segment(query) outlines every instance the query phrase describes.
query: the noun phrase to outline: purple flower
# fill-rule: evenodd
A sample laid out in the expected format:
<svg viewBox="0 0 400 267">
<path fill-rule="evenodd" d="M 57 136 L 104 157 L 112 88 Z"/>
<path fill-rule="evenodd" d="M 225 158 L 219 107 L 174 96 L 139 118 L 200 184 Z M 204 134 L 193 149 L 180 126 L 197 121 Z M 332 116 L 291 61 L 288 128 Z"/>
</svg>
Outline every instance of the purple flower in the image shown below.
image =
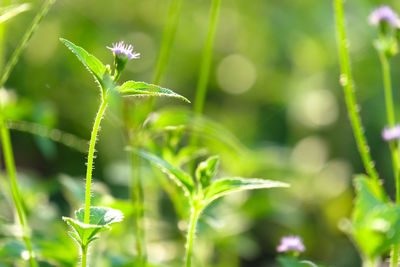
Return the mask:
<svg viewBox="0 0 400 267">
<path fill-rule="evenodd" d="M 286 236 L 288 237 L 283 237 L 280 242 L 280 244 L 277 248 L 277 252 L 281 253 L 282 252 L 294 251 L 295 252 L 303 252 L 305 251 L 305 247 L 303 243 L 301 238 L 297 236 Z"/>
<path fill-rule="evenodd" d="M 140 58 L 140 53 L 137 53 L 133 51 L 134 47 L 131 45 L 125 44 L 124 41 L 121 41 L 117 43 L 113 43 L 113 47 L 106 47 L 109 49 L 113 52 L 115 56 L 121 56 L 126 57 L 130 60 L 132 59 L 136 59 Z"/>
<path fill-rule="evenodd" d="M 385 141 L 391 141 L 396 139 L 400 139 L 400 125 L 397 125 L 392 128 L 385 128 L 382 132 L 382 136 Z"/>
<path fill-rule="evenodd" d="M 377 25 L 384 21 L 388 22 L 390 24 L 395 28 L 400 28 L 400 20 L 396 12 L 395 12 L 388 6 L 381 6 L 373 11 L 370 15 L 369 18 L 369 22 L 373 25 Z"/>
</svg>

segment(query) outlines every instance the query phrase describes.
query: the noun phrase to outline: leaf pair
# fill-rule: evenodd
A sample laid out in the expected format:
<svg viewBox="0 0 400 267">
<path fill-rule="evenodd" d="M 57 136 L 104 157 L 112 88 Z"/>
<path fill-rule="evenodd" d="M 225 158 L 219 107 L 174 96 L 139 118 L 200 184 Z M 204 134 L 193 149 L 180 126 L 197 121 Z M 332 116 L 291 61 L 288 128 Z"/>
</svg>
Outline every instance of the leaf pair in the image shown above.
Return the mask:
<svg viewBox="0 0 400 267">
<path fill-rule="evenodd" d="M 395 205 L 389 201 L 381 185 L 378 181 L 371 179 L 364 175 L 360 175 L 355 178 L 355 186 L 357 195 L 353 212 L 350 233 L 362 252 L 370 259 L 375 259 L 381 255 L 389 251 L 392 245 L 400 243 L 400 206 Z"/>
<path fill-rule="evenodd" d="M 84 209 L 82 208 L 75 212 L 76 220 L 68 217 L 63 217 L 63 220 L 69 225 L 70 225 L 73 231 L 69 232 L 72 238 L 82 247 L 86 247 L 93 241 L 97 238 L 97 234 L 103 231 L 109 230 L 111 224 L 122 221 L 123 219 L 123 215 L 121 211 L 115 209 L 104 207 L 90 207 L 90 215 L 89 224 L 84 224 Z"/>
<path fill-rule="evenodd" d="M 111 74 L 111 70 L 109 66 L 105 66 L 101 61 L 94 56 L 90 54 L 84 49 L 63 38 L 60 38 L 60 41 L 64 43 L 78 58 L 82 63 L 94 77 L 96 81 L 100 86 L 103 97 L 110 90 L 114 90 L 118 92 L 124 96 L 162 96 L 173 97 L 178 98 L 190 103 L 190 101 L 184 97 L 180 95 L 175 93 L 171 90 L 153 84 L 149 84 L 144 82 L 128 81 L 124 83 L 120 86 L 117 86 L 114 81 L 114 78 Z"/>
<path fill-rule="evenodd" d="M 213 181 L 212 179 L 218 167 L 218 158 L 214 156 L 199 164 L 195 172 L 197 185 L 191 176 L 181 169 L 173 166 L 159 157 L 148 152 L 134 148 L 130 148 L 131 151 L 146 159 L 155 165 L 170 177 L 176 184 L 182 188 L 186 196 L 187 196 L 193 205 L 194 200 L 198 206 L 198 209 L 202 210 L 213 201 L 221 197 L 231 193 L 247 190 L 272 188 L 277 187 L 288 187 L 289 185 L 283 182 L 252 178 L 253 179 L 236 177 L 230 178 L 221 178 Z"/>
</svg>

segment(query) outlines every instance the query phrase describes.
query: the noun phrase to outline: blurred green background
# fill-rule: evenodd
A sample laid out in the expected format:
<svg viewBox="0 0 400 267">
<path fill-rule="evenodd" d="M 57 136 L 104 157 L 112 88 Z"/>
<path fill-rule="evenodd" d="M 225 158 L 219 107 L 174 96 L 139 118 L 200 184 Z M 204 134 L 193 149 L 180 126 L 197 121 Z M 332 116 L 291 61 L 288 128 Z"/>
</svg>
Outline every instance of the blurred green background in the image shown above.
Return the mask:
<svg viewBox="0 0 400 267">
<path fill-rule="evenodd" d="M 350 214 L 353 195 L 351 180 L 353 174 L 364 172 L 351 131 L 338 78 L 339 74 L 335 39 L 332 0 L 223 0 L 217 31 L 205 112 L 207 118 L 224 125 L 252 154 L 229 156 L 233 152 L 221 151 L 222 164 L 220 173 L 282 180 L 292 184 L 291 188 L 239 194 L 228 197 L 209 208 L 199 225 L 194 264 L 198 266 L 234 267 L 239 266 L 258 267 L 275 266 L 276 248 L 281 236 L 293 234 L 302 236 L 307 250 L 303 256 L 330 266 L 360 266 L 356 250 L 339 226 Z M 112 64 L 113 56 L 106 46 L 121 40 L 134 44 L 136 51 L 141 53 L 141 59 L 130 62 L 120 80 L 152 81 L 170 0 L 84 0 L 59 0 L 42 22 L 6 85 L 9 119 L 38 123 L 67 132 L 88 141 L 99 100 L 99 91 L 90 75 L 79 62 L 57 39 L 63 37 L 83 47 L 103 61 Z M 19 131 L 11 131 L 19 175 L 37 247 L 51 266 L 73 266 L 78 256 L 76 247 L 66 233 L 67 228 L 60 216 L 70 216 L 72 211 L 82 204 L 86 154 L 70 147 Z M 367 22 L 368 15 L 377 5 L 388 4 L 400 12 L 400 3 L 396 1 L 346 1 L 347 23 L 351 44 L 350 49 L 358 97 L 362 108 L 361 113 L 373 156 L 388 191 L 394 193 L 388 146 L 381 139 L 381 131 L 385 124 L 383 91 L 378 57 L 371 44 L 377 33 Z M 161 84 L 194 101 L 202 49 L 204 45 L 211 0 L 185 0 L 183 6 L 170 61 Z M 146 221 L 149 261 L 162 266 L 181 266 L 184 240 L 182 221 L 178 220 L 167 194 L 161 190 L 157 179 L 145 163 L 144 172 Z M 97 149 L 95 176 L 96 203 L 115 205 L 129 214 L 129 161 L 124 149 L 124 141 L 119 114 L 111 109 L 104 121 Z M 126 266 L 135 253 L 131 219 L 115 227 L 102 242 L 96 243 L 92 251 L 93 266 Z M 12 210 L 6 180 L 3 174 L 1 180 L 0 225 L 0 257 L 6 262 L 19 244 L 12 236 Z M 33 0 L 33 9 L 13 19 L 9 24 L 6 51 L 7 59 L 42 2 Z M 399 104 L 400 62 L 397 56 L 392 61 L 395 104 Z M 168 99 L 157 101 L 157 110 L 173 107 L 190 110 L 193 106 Z M 84 145 L 78 140 L 74 144 L 84 150 Z"/>
</svg>

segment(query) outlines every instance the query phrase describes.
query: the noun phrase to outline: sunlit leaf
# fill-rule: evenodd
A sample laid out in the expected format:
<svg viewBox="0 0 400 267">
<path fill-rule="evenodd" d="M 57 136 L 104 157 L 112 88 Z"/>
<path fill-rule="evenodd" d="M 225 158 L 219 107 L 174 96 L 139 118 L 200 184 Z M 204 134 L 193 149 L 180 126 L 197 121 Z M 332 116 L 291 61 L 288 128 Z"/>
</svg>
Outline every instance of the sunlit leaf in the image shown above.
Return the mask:
<svg viewBox="0 0 400 267">
<path fill-rule="evenodd" d="M 199 163 L 196 169 L 195 173 L 197 181 L 201 184 L 203 188 L 205 188 L 209 185 L 211 180 L 214 176 L 218 167 L 219 161 L 219 157 L 217 156 L 213 156 L 208 158 L 208 159 L 204 161 Z"/>
<path fill-rule="evenodd" d="M 24 12 L 30 9 L 31 7 L 31 5 L 27 3 L 22 4 L 14 5 L 13 5 L 5 7 L 0 9 L 0 24 L 18 15 L 19 14 Z"/>
<path fill-rule="evenodd" d="M 169 89 L 161 87 L 157 85 L 151 84 L 144 82 L 128 81 L 126 82 L 120 86 L 116 87 L 116 90 L 122 94 L 126 96 L 158 96 L 173 97 L 178 98 L 187 102 L 190 103 L 190 101 L 186 98 L 176 93 Z"/>
<path fill-rule="evenodd" d="M 210 186 L 206 188 L 204 194 L 204 198 L 206 202 L 206 205 L 210 203 L 214 200 L 221 197 L 231 193 L 247 190 L 272 188 L 279 187 L 289 187 L 289 185 L 285 183 L 277 181 L 267 180 L 255 178 L 242 178 L 236 177 L 234 178 L 223 178 L 212 182 Z"/>
<path fill-rule="evenodd" d="M 96 81 L 100 84 L 101 88 L 106 89 L 110 87 L 111 78 L 106 68 L 101 61 L 94 56 L 90 54 L 84 49 L 63 38 L 60 38 L 60 41 L 64 43 L 78 58 L 89 71 L 95 77 Z"/>
<path fill-rule="evenodd" d="M 84 209 L 80 209 L 75 212 L 77 219 L 73 219 L 68 217 L 63 217 L 63 220 L 67 222 L 71 226 L 74 231 L 70 233 L 71 237 L 77 241 L 81 245 L 85 246 L 94 240 L 95 240 L 97 233 L 110 229 L 110 224 L 122 221 L 123 219 L 123 215 L 121 211 L 115 209 L 104 207 L 90 207 L 90 215 L 89 224 L 84 224 Z"/>
<path fill-rule="evenodd" d="M 142 150 L 136 149 L 131 147 L 130 150 L 154 164 L 170 177 L 178 186 L 182 187 L 187 194 L 190 195 L 193 193 L 194 185 L 193 181 L 190 175 L 178 168 L 173 166 L 161 158 L 157 156 Z"/>
</svg>

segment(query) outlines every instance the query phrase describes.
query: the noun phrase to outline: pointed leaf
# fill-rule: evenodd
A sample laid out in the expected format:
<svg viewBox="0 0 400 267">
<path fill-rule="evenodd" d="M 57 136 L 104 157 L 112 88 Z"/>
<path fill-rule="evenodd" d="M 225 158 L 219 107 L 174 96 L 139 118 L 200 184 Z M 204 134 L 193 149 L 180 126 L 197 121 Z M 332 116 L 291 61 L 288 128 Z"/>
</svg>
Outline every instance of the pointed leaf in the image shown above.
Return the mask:
<svg viewBox="0 0 400 267">
<path fill-rule="evenodd" d="M 176 93 L 169 89 L 161 87 L 157 85 L 151 84 L 144 82 L 128 81 L 126 82 L 120 86 L 116 87 L 116 90 L 122 94 L 126 96 L 160 96 L 173 97 L 178 98 L 187 102 L 190 103 L 190 101 L 186 98 Z"/>
<path fill-rule="evenodd" d="M 216 199 L 231 193 L 247 190 L 272 188 L 279 187 L 289 187 L 289 185 L 285 183 L 277 181 L 267 180 L 255 178 L 242 178 L 236 177 L 234 178 L 225 178 L 217 180 L 211 183 L 211 185 L 205 190 L 204 194 L 204 198 L 207 205 Z"/>
<path fill-rule="evenodd" d="M 206 160 L 200 163 L 199 164 L 196 169 L 195 173 L 197 181 L 201 184 L 203 188 L 205 188 L 209 185 L 211 180 L 214 176 L 219 164 L 219 157 L 217 156 L 213 156 L 211 157 L 210 157 Z"/>
<path fill-rule="evenodd" d="M 63 38 L 60 38 L 60 41 L 64 43 L 78 58 L 94 77 L 103 89 L 109 88 L 110 84 L 110 76 L 107 71 L 107 67 L 105 67 L 101 61 L 94 56 L 90 54 L 84 49 Z"/>
<path fill-rule="evenodd" d="M 145 151 L 130 147 L 130 150 L 154 164 L 170 177 L 177 185 L 183 188 L 184 192 L 190 196 L 193 194 L 194 184 L 191 176 L 179 168 L 173 166 L 161 158 Z"/>
</svg>

